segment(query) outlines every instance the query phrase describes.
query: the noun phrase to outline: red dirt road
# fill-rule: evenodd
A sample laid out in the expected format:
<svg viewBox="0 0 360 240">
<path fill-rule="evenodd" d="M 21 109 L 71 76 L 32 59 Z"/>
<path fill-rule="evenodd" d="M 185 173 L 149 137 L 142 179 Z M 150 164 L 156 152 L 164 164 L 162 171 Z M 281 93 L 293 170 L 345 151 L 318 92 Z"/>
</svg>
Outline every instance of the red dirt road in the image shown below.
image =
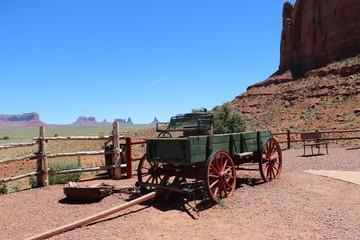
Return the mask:
<svg viewBox="0 0 360 240">
<path fill-rule="evenodd" d="M 283 151 L 284 165 L 282 174 L 279 180 L 264 184 L 260 181 L 260 175 L 257 171 L 252 177 L 238 170 L 238 177 L 239 185 L 233 197 L 221 204 L 209 206 L 207 201 L 193 200 L 186 205 L 182 199 L 175 196 L 167 202 L 156 200 L 149 201 L 83 227 L 52 237 L 52 239 L 213 239 L 360 239 L 360 186 L 348 182 L 306 173 L 304 170 L 329 170 L 360 171 L 360 149 L 349 150 L 338 148 L 330 148 L 330 155 L 325 155 L 309 157 L 301 157 L 303 149 Z M 0 239 L 23 239 L 80 219 L 123 203 L 128 199 L 130 195 L 115 193 L 96 203 L 88 204 L 71 204 L 66 200 L 62 190 L 63 184 L 39 189 L 33 189 L 6 195 L 0 195 L 0 226 L 1 232 Z M 137 179 L 116 181 L 110 180 L 101 180 L 111 184 L 124 185 L 134 183 Z M 79 183 L 79 185 L 91 185 L 97 181 Z"/>
</svg>

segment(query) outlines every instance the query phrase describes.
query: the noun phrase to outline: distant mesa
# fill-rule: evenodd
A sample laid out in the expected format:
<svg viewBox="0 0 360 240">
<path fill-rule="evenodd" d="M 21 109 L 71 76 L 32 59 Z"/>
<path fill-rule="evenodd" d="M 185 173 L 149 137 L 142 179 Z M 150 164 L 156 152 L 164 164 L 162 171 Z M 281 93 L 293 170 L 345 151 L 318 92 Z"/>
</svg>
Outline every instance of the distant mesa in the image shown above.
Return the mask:
<svg viewBox="0 0 360 240">
<path fill-rule="evenodd" d="M 0 117 L 0 121 L 10 122 L 27 121 L 39 121 L 39 114 L 35 112 L 31 113 L 26 113 L 19 115 L 7 115 L 1 114 Z"/>
<path fill-rule="evenodd" d="M 130 117 L 129 116 L 127 120 L 125 119 L 118 118 L 113 121 L 118 122 L 121 124 L 133 124 L 133 123 Z"/>
<path fill-rule="evenodd" d="M 95 117 L 90 117 L 80 116 L 77 120 L 77 122 L 96 122 L 96 121 Z"/>
<path fill-rule="evenodd" d="M 155 124 L 159 123 L 158 119 L 155 117 L 154 116 L 154 120 L 149 124 Z"/>
<path fill-rule="evenodd" d="M 75 125 L 92 125 L 107 124 L 111 124 L 105 120 L 101 122 L 97 122 L 95 117 L 91 116 L 89 117 L 83 116 L 79 116 L 81 117 L 78 117 L 77 121 L 72 124 Z"/>
<path fill-rule="evenodd" d="M 40 122 L 39 114 L 35 112 L 31 113 L 17 114 L 0 114 L 0 126 L 3 128 L 8 128 L 27 127 L 37 127 L 47 125 L 41 121 Z"/>
</svg>

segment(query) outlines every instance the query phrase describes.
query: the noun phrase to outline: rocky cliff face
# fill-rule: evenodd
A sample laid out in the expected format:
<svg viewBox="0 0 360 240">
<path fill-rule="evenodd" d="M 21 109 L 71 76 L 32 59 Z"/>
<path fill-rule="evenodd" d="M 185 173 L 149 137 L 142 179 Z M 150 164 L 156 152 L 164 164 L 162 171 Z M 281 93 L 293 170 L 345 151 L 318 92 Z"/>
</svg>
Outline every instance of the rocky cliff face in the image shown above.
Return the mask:
<svg viewBox="0 0 360 240">
<path fill-rule="evenodd" d="M 360 53 L 360 0 L 297 0 L 294 7 L 289 1 L 284 4 L 282 20 L 283 25 L 280 48 L 280 63 L 279 68 L 280 72 L 284 72 L 289 69 L 300 73 L 323 66 L 331 62 L 355 56 Z"/>
<path fill-rule="evenodd" d="M 360 127 L 360 0 L 297 0 L 294 6 L 288 2 L 284 4 L 282 20 L 283 24 L 281 42 L 279 71 L 266 80 L 248 87 L 246 92 L 238 96 L 230 103 L 234 110 L 248 117 L 248 130 L 270 129 L 274 131 L 283 131 L 287 129 L 305 131 L 318 129 L 322 130 L 337 129 L 352 129 Z"/>
<path fill-rule="evenodd" d="M 28 121 L 32 121 L 34 120 L 39 121 L 39 114 L 34 112 L 35 113 L 26 113 L 19 115 L 5 115 L 1 114 L 0 117 L 0 121 L 11 122 Z"/>
<path fill-rule="evenodd" d="M 233 109 L 243 115 L 248 117 L 248 130 L 270 129 L 274 131 L 283 131 L 287 129 L 298 131 L 341 129 L 357 129 L 360 125 L 360 56 L 330 64 L 326 67 L 305 72 L 303 77 L 299 79 L 292 76 L 291 71 L 288 71 L 281 75 L 273 76 L 266 80 L 253 85 L 248 88 L 247 92 L 238 96 L 230 103 Z"/>
</svg>

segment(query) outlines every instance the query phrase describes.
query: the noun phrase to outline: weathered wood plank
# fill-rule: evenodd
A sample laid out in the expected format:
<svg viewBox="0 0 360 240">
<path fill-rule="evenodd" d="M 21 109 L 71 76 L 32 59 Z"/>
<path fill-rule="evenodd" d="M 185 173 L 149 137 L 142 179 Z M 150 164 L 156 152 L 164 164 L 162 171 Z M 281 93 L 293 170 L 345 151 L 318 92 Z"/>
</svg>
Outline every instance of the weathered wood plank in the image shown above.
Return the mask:
<svg viewBox="0 0 360 240">
<path fill-rule="evenodd" d="M 93 215 L 74 222 L 64 225 L 43 233 L 28 238 L 25 240 L 36 240 L 50 238 L 50 237 L 73 229 L 84 225 L 88 224 L 97 220 L 113 214 L 120 211 L 140 203 L 151 199 L 163 193 L 162 191 L 158 191 L 156 192 L 152 192 L 140 197 L 120 205 L 114 207 L 99 213 Z"/>
<path fill-rule="evenodd" d="M 56 175 L 60 174 L 75 173 L 84 172 L 99 171 L 113 169 L 115 168 L 115 165 L 110 165 L 112 166 L 99 166 L 95 167 L 81 168 L 66 170 L 54 170 L 48 171 L 49 175 Z M 123 164 L 125 165 L 121 167 L 126 167 L 126 164 Z"/>
<path fill-rule="evenodd" d="M 103 150 L 100 151 L 91 151 L 77 152 L 67 153 L 63 153 L 47 154 L 46 156 L 49 158 L 65 157 L 80 156 L 84 156 L 99 155 L 112 154 L 112 151 L 106 152 Z"/>
<path fill-rule="evenodd" d="M 26 155 L 14 157 L 3 159 L 0 160 L 0 163 L 6 163 L 14 161 L 29 160 L 37 159 L 42 157 L 37 154 L 30 154 Z"/>
<path fill-rule="evenodd" d="M 38 143 L 35 141 L 32 142 L 16 143 L 1 144 L 0 147 L 0 149 L 17 148 L 18 147 L 27 147 L 36 145 Z"/>
<path fill-rule="evenodd" d="M 115 169 L 114 173 L 115 179 L 120 179 L 121 177 L 121 163 L 120 158 L 121 150 L 119 140 L 119 124 L 118 122 L 114 122 L 113 125 L 113 137 L 114 135 L 113 142 L 113 164 L 115 165 Z"/>
<path fill-rule="evenodd" d="M 5 183 L 7 182 L 16 180 L 21 179 L 27 177 L 33 176 L 34 175 L 41 174 L 41 172 L 32 172 L 28 173 L 12 177 L 0 179 L 0 183 Z"/>
<path fill-rule="evenodd" d="M 113 138 L 113 136 L 66 136 L 62 137 L 46 137 L 45 140 L 109 140 Z M 122 134 L 121 136 L 120 134 L 119 139 L 125 139 L 125 138 Z M 34 140 L 38 140 L 40 138 L 36 137 L 33 137 Z"/>
</svg>

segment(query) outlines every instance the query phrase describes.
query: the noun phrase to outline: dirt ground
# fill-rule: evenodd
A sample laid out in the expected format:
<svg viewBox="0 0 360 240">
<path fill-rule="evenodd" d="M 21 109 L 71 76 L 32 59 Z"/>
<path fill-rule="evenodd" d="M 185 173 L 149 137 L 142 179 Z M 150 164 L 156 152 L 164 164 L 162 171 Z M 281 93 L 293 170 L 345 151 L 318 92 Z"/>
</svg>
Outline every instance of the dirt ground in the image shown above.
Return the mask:
<svg viewBox="0 0 360 240">
<path fill-rule="evenodd" d="M 246 172 L 238 171 L 238 186 L 233 197 L 217 205 L 213 205 L 208 202 L 197 199 L 186 202 L 179 195 L 174 195 L 169 201 L 165 202 L 160 199 L 151 200 L 82 227 L 55 236 L 50 239 L 207 239 L 360 239 L 360 186 L 349 182 L 311 174 L 304 170 L 312 170 L 360 171 L 360 148 L 347 149 L 343 148 L 331 148 L 328 155 L 322 155 L 307 157 L 302 157 L 302 149 L 287 150 L 283 152 L 283 171 L 280 179 L 267 183 L 262 183 L 258 171 L 249 176 Z M 115 193 L 95 203 L 83 204 L 68 201 L 63 193 L 64 184 L 36 189 L 32 189 L 0 196 L 0 226 L 1 232 L 0 239 L 24 239 L 91 215 L 126 202 L 129 198 L 129 194 L 121 193 Z M 121 185 L 134 184 L 136 178 L 129 180 L 101 180 L 81 182 L 77 185 L 90 185 L 101 181 L 112 184 Z"/>
</svg>

